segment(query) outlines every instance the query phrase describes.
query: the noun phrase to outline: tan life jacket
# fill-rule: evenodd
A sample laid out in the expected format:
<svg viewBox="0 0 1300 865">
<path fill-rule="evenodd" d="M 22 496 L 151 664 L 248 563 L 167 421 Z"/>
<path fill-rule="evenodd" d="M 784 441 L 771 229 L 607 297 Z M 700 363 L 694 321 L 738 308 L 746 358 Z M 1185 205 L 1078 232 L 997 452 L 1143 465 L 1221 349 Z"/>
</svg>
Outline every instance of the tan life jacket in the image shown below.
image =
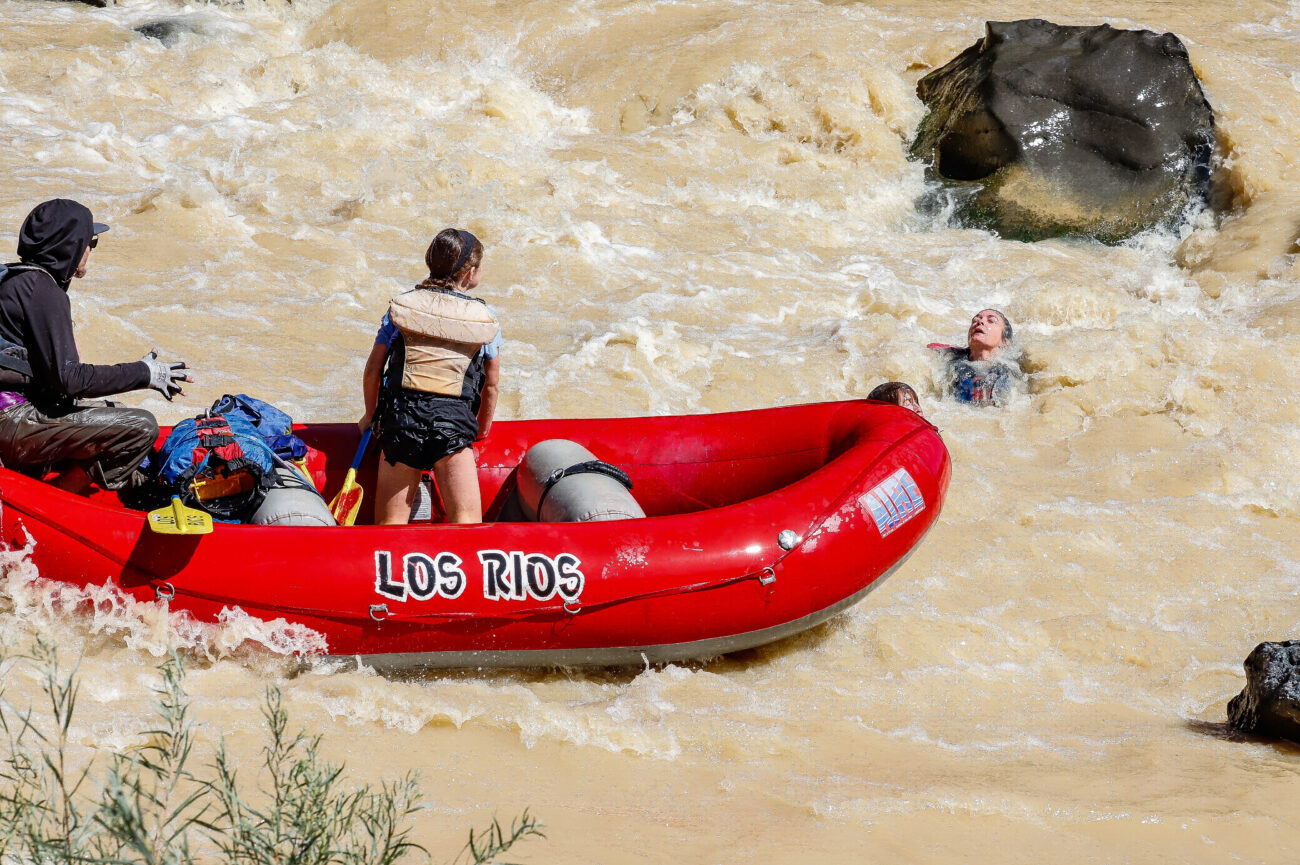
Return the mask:
<svg viewBox="0 0 1300 865">
<path fill-rule="evenodd" d="M 467 369 L 480 348 L 494 340 L 499 332 L 498 322 L 484 303 L 450 292 L 416 288 L 393 298 L 389 308 L 390 321 L 403 333 L 405 352 L 401 387 L 422 392 L 461 397 Z"/>
</svg>

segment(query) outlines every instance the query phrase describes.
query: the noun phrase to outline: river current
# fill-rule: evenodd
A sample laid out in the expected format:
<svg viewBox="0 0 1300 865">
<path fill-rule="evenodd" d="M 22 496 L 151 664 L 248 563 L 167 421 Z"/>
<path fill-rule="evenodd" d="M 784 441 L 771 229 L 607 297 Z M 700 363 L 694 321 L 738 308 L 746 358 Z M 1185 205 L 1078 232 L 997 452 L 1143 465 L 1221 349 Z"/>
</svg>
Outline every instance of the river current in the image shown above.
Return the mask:
<svg viewBox="0 0 1300 865">
<path fill-rule="evenodd" d="M 1300 857 L 1298 751 L 1228 734 L 1224 706 L 1245 682 L 1240 663 L 1258 641 L 1300 637 L 1300 401 L 1300 275 L 1291 266 L 1300 207 L 1300 2 L 813 2 L 809 0 L 352 0 L 192 5 L 136 0 L 106 6 L 0 0 L 0 246 L 11 250 L 24 214 L 47 197 L 75 197 L 112 225 L 71 294 L 83 358 L 110 364 L 153 349 L 189 361 L 197 378 L 184 401 L 129 395 L 170 424 L 235 391 L 268 398 L 304 422 L 358 418 L 362 365 L 388 298 L 422 278 L 422 250 L 442 226 L 471 228 L 486 244 L 481 295 L 499 312 L 504 336 L 501 418 L 712 412 L 860 396 L 887 379 L 911 381 L 954 457 L 950 496 L 935 528 L 903 568 L 859 605 L 799 638 L 710 663 L 616 672 L 454 673 L 403 679 L 282 661 L 302 635 L 235 616 L 221 628 L 195 628 L 149 605 L 68 616 L 30 569 L 11 562 L 0 606 L 0 637 L 16 652 L 44 633 L 83 673 L 82 715 L 73 738 L 87 749 L 134 744 L 154 705 L 155 667 L 172 647 L 189 658 L 188 686 L 209 742 L 221 733 L 254 760 L 266 685 L 282 687 L 294 720 L 324 735 L 326 753 L 369 781 L 420 769 L 434 807 L 419 818 L 419 838 L 449 860 L 469 827 L 528 808 L 549 827 L 511 859 L 542 863 L 785 863 L 1294 862 Z M 1217 176 L 1227 212 L 1114 247 L 1073 240 L 1015 243 L 918 210 L 924 171 L 904 155 L 923 110 L 914 83 L 982 36 L 984 21 L 1026 18 L 1174 32 L 1184 40 L 1217 118 Z M 940 398 L 927 342 L 961 342 L 971 314 L 988 305 L 1006 311 L 1026 352 L 1029 390 L 1004 409 L 973 409 Z M 16 702 L 36 686 L 18 671 L 5 684 Z"/>
</svg>

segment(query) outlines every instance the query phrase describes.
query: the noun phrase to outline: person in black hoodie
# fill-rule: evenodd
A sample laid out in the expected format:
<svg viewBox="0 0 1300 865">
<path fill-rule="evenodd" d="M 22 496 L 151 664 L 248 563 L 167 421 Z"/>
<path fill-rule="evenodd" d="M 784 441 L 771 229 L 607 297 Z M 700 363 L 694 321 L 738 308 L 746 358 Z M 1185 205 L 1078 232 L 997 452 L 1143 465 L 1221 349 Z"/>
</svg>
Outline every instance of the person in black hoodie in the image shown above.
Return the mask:
<svg viewBox="0 0 1300 865">
<path fill-rule="evenodd" d="M 75 341 L 68 290 L 72 279 L 86 274 L 90 253 L 109 226 L 93 222 L 91 210 L 73 200 L 57 199 L 39 204 L 23 222 L 18 242 L 19 263 L 0 266 L 0 460 L 6 467 L 38 477 L 49 471 L 62 471 L 55 484 L 72 491 L 87 492 L 92 481 L 105 490 L 118 490 L 133 480 L 133 472 L 148 455 L 158 435 L 157 421 L 149 411 L 103 403 L 82 403 L 77 400 L 148 388 L 156 389 L 169 400 L 182 393 L 181 382 L 192 381 L 183 362 L 163 363 L 152 351 L 139 361 L 112 365 L 82 364 Z"/>
</svg>

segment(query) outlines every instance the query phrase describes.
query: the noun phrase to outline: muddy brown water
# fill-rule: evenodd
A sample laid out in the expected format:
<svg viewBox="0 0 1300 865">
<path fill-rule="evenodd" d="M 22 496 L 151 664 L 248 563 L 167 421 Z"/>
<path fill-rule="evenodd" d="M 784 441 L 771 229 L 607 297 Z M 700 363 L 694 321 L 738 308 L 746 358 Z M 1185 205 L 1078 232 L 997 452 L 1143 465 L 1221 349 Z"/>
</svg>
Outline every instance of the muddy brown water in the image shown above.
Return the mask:
<svg viewBox="0 0 1300 865">
<path fill-rule="evenodd" d="M 954 456 L 950 497 L 938 525 L 903 569 L 857 607 L 799 638 L 710 663 L 614 672 L 465 673 L 401 679 L 319 665 L 295 675 L 281 658 L 305 638 L 241 616 L 204 628 L 155 608 L 101 604 L 95 614 L 63 615 L 31 569 L 9 565 L 0 633 L 17 650 L 42 633 L 81 663 L 85 683 L 75 741 L 89 753 L 140 742 L 160 659 L 174 646 L 191 658 L 188 682 L 208 743 L 221 733 L 253 760 L 266 685 L 282 687 L 295 720 L 325 735 L 326 753 L 369 781 L 421 769 L 434 808 L 420 818 L 420 838 L 450 858 L 470 826 L 529 807 L 549 828 L 514 858 L 544 863 L 1044 862 L 1292 863 L 1300 856 L 1296 751 L 1225 734 L 1225 704 L 1243 685 L 1241 661 L 1259 640 L 1297 637 L 1300 285 L 1292 266 L 1299 200 L 1300 4 L 1055 3 L 1053 21 L 1173 30 L 1185 40 L 1220 124 L 1220 172 L 1242 216 L 1111 247 L 1072 241 L 1017 244 L 916 212 L 923 172 L 904 155 L 921 112 L 914 81 L 980 37 L 983 21 L 1044 15 L 1040 4 L 751 2 L 349 0 L 185 6 L 129 0 L 107 7 L 0 0 L 0 245 L 10 245 L 28 208 L 49 196 L 78 197 L 113 226 L 71 294 L 83 356 L 104 363 L 137 358 L 151 347 L 191 362 L 197 379 L 184 402 L 129 396 L 172 423 L 231 391 L 268 397 L 302 421 L 359 417 L 361 367 L 388 297 L 421 278 L 422 249 L 441 226 L 470 227 L 487 245 L 481 292 L 504 322 L 502 418 L 721 411 L 860 396 L 885 379 L 912 381 Z M 939 398 L 927 342 L 960 342 L 971 314 L 988 305 L 1008 312 L 1033 370 L 1028 391 L 1005 410 L 973 410 Z M 132 29 L 160 19 L 179 24 L 169 46 Z M 6 681 L 10 700 L 30 697 L 34 681 L 18 669 Z"/>
</svg>

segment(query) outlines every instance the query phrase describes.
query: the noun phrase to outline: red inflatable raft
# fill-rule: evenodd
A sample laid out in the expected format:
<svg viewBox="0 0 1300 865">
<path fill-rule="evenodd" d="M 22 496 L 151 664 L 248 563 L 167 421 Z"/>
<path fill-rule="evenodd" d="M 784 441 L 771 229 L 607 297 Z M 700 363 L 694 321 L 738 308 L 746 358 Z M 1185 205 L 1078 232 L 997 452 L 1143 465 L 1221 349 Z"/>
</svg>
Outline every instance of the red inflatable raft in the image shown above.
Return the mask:
<svg viewBox="0 0 1300 865">
<path fill-rule="evenodd" d="M 318 631 L 332 655 L 355 656 L 377 668 L 621 665 L 700 659 L 760 645 L 808 629 L 856 602 L 904 560 L 938 517 L 950 477 L 949 455 L 935 428 L 913 412 L 883 403 L 852 401 L 709 415 L 637 418 L 499 422 L 479 448 L 479 471 L 487 522 L 472 527 L 422 523 L 399 527 L 279 527 L 219 524 L 207 535 L 156 534 L 147 529 L 145 513 L 124 508 L 113 493 L 80 498 L 0 468 L 0 544 L 28 550 L 42 577 L 80 586 L 113 583 L 139 600 L 160 599 L 207 622 L 236 607 L 265 620 L 287 619 Z M 515 484 L 515 472 L 530 444 L 549 438 L 571 439 L 628 473 L 647 518 L 590 523 L 539 523 L 495 521 Z M 326 497 L 339 488 L 358 440 L 355 425 L 299 426 L 298 435 L 328 455 Z M 369 497 L 374 497 L 374 451 L 358 476 Z M 370 520 L 367 503 L 358 522 Z"/>
</svg>

